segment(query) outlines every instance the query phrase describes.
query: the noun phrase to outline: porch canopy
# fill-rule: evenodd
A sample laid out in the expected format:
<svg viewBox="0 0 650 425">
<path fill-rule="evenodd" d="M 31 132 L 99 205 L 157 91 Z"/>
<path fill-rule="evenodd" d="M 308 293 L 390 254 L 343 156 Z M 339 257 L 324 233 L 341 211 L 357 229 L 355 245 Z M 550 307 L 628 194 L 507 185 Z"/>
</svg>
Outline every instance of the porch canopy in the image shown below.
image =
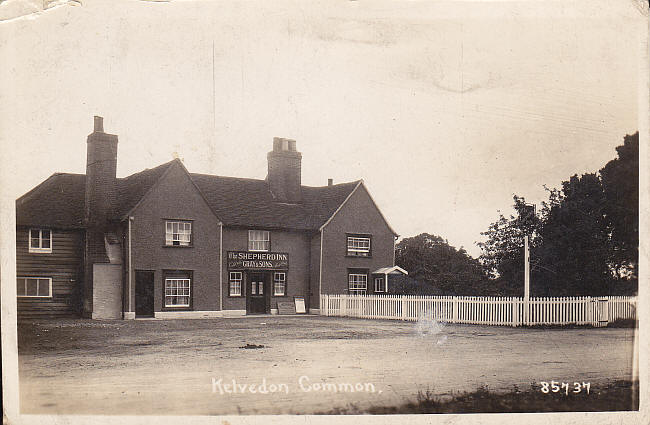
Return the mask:
<svg viewBox="0 0 650 425">
<path fill-rule="evenodd" d="M 376 275 L 384 275 L 384 281 L 385 287 L 384 292 L 388 292 L 388 282 L 389 284 L 388 276 L 392 274 L 393 275 L 400 275 L 398 274 L 408 275 L 408 272 L 402 268 L 398 266 L 392 266 L 390 267 L 383 267 L 376 270 L 371 274 Z"/>
</svg>

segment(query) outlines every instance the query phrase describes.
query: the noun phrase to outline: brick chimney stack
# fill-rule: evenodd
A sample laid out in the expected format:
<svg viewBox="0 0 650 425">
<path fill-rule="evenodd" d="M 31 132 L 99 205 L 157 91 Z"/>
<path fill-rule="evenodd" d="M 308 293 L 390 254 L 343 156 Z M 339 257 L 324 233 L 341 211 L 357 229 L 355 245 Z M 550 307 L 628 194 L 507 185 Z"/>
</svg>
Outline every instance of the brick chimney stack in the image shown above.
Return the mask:
<svg viewBox="0 0 650 425">
<path fill-rule="evenodd" d="M 267 154 L 268 164 L 268 173 L 266 179 L 269 185 L 269 188 L 276 200 L 288 203 L 297 203 L 301 202 L 301 153 L 296 151 L 296 140 L 275 137 L 273 140 L 273 150 Z"/>
<path fill-rule="evenodd" d="M 94 116 L 94 131 L 87 137 L 87 157 L 85 199 L 85 220 L 87 225 L 99 229 L 104 230 L 108 222 L 112 217 L 117 196 L 117 186 L 116 173 L 118 136 L 105 133 L 103 127 L 103 117 Z"/>
</svg>

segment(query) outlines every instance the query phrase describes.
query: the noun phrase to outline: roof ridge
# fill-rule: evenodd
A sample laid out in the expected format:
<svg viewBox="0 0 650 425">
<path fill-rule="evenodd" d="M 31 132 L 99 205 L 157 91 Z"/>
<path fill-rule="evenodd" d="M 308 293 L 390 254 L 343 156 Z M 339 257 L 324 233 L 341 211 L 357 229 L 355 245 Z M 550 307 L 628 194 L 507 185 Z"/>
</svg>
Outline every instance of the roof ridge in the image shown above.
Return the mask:
<svg viewBox="0 0 650 425">
<path fill-rule="evenodd" d="M 228 176 L 218 175 L 203 173 L 188 173 L 192 176 L 201 176 L 212 177 L 229 179 L 240 180 L 246 180 L 260 182 L 265 182 L 266 180 L 264 179 L 260 179 L 241 177 Z"/>
<path fill-rule="evenodd" d="M 85 174 L 75 173 L 69 173 L 55 172 L 49 176 L 43 181 L 39 184 L 28 191 L 16 199 L 15 203 L 21 203 L 25 200 L 32 195 L 44 185 L 53 178 L 57 176 L 69 175 L 72 176 L 85 176 Z"/>
<path fill-rule="evenodd" d="M 307 188 L 311 188 L 318 189 L 332 187 L 348 185 L 356 185 L 363 180 L 361 179 L 357 180 L 356 180 L 348 182 L 344 182 L 331 185 L 317 186 L 313 186 L 301 185 L 302 187 Z"/>
<path fill-rule="evenodd" d="M 55 172 L 50 176 L 63 175 L 71 175 L 86 176 L 86 174 L 84 173 L 77 173 L 59 172 Z"/>
<path fill-rule="evenodd" d="M 266 182 L 266 179 L 261 179 L 242 177 L 228 176 L 212 174 L 204 173 L 188 173 L 192 176 L 210 177 L 228 179 L 243 181 Z M 316 189 L 340 186 L 349 185 L 357 185 L 362 179 L 352 181 L 339 183 L 331 185 L 316 186 L 304 185 L 300 184 L 302 188 L 312 188 Z"/>
<path fill-rule="evenodd" d="M 143 170 L 132 174 L 125 177 L 119 178 L 117 179 L 124 179 L 122 180 L 128 179 L 132 177 L 140 175 L 146 172 L 148 172 L 161 168 L 165 166 L 170 166 L 173 162 L 177 160 L 178 159 L 171 159 L 173 160 L 158 165 L 152 168 L 146 168 Z"/>
</svg>

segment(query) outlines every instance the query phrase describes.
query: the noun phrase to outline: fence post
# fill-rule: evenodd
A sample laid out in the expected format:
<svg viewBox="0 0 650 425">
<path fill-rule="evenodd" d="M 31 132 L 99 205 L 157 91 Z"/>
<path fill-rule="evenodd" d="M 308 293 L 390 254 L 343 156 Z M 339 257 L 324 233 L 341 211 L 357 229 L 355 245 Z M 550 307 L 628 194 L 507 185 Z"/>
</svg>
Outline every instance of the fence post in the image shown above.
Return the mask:
<svg viewBox="0 0 650 425">
<path fill-rule="evenodd" d="M 512 313 L 511 326 L 516 327 L 518 326 L 518 319 L 519 321 L 518 314 L 518 304 L 516 300 L 516 298 L 510 298 L 511 309 Z"/>
<path fill-rule="evenodd" d="M 455 295 L 452 299 L 453 301 L 452 306 L 453 304 L 453 310 L 452 323 L 457 323 L 458 321 L 459 316 L 458 311 L 458 299 Z"/>
<path fill-rule="evenodd" d="M 347 314 L 347 295 L 342 294 L 340 297 L 340 316 L 346 316 Z"/>
<path fill-rule="evenodd" d="M 401 301 L 401 320 L 405 321 L 407 316 L 407 306 L 406 297 L 405 295 L 401 295 L 400 297 Z"/>
</svg>

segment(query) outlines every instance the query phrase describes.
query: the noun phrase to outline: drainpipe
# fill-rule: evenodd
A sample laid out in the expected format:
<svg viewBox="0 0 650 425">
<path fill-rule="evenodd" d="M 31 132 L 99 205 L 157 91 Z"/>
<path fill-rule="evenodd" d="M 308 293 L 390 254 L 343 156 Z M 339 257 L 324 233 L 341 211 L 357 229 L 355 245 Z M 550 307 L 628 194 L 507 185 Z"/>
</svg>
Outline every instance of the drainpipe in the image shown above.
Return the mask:
<svg viewBox="0 0 650 425">
<path fill-rule="evenodd" d="M 128 312 L 131 313 L 133 312 L 132 305 L 133 272 L 132 261 L 132 223 L 135 217 L 129 216 L 128 219 Z"/>
<path fill-rule="evenodd" d="M 219 223 L 220 238 L 219 259 L 219 301 L 220 311 L 224 312 L 223 311 L 223 296 L 224 298 L 223 289 L 223 223 Z"/>
<path fill-rule="evenodd" d="M 393 262 L 392 266 L 395 266 L 395 257 L 396 259 L 395 250 L 396 242 L 399 237 L 400 236 L 394 236 L 393 241 L 393 252 L 392 250 L 393 256 L 392 254 L 393 261 L 391 262 Z"/>
<path fill-rule="evenodd" d="M 320 301 L 322 294 L 323 296 L 322 289 L 322 282 L 323 260 L 323 242 L 324 230 L 322 227 L 320 230 L 320 237 L 319 268 L 319 292 L 318 296 L 319 302 L 319 315 L 320 313 Z"/>
</svg>

